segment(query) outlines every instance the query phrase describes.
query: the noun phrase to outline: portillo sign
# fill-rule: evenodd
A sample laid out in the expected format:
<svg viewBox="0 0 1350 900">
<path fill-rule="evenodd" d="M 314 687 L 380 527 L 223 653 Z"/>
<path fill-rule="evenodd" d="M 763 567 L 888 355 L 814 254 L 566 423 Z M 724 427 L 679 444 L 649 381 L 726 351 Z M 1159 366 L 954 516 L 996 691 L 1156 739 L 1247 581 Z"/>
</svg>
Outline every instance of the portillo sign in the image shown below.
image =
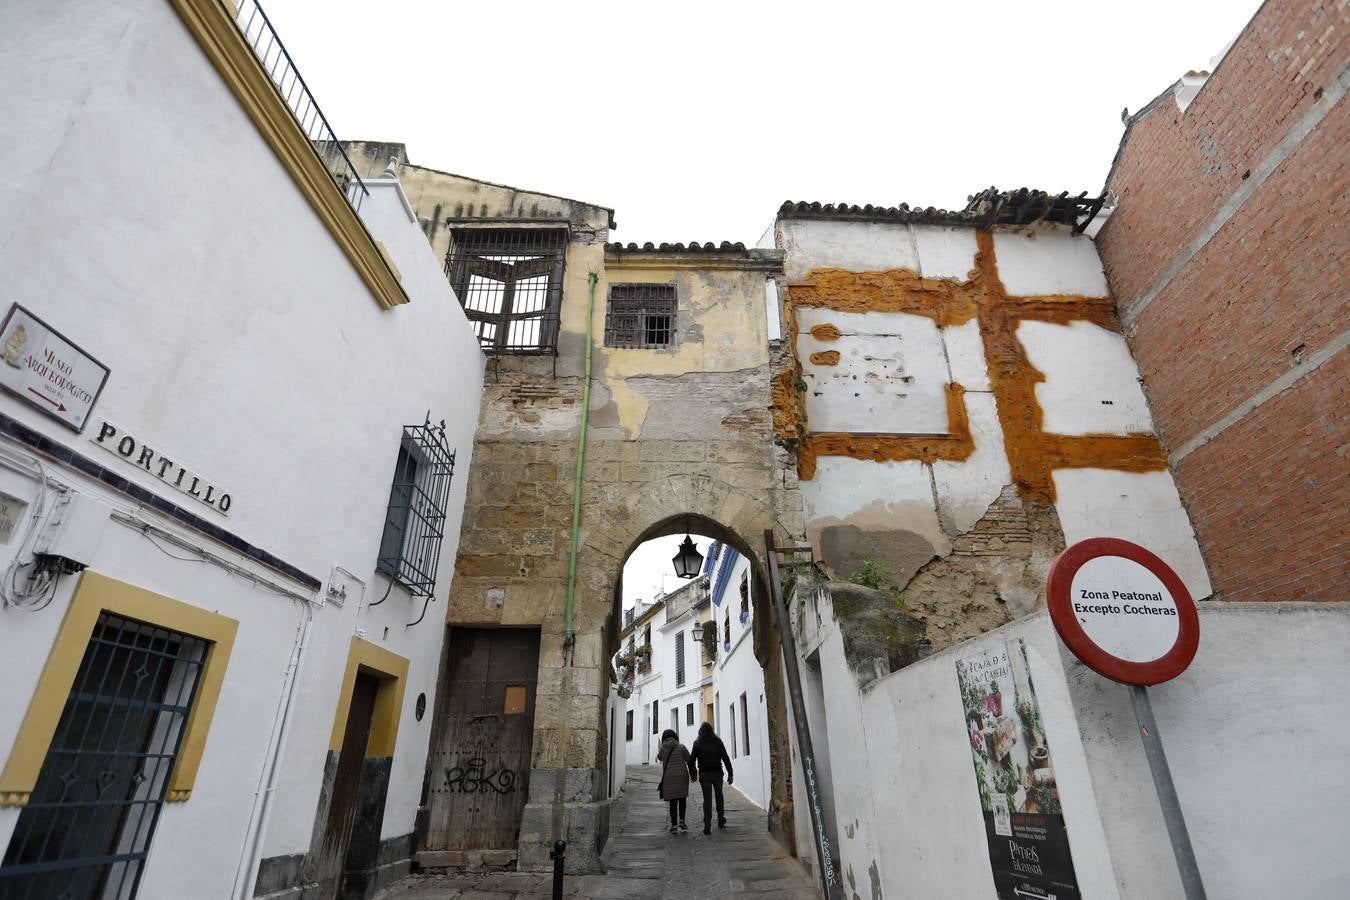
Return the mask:
<svg viewBox="0 0 1350 900">
<path fill-rule="evenodd" d="M 1169 566 L 1149 550 L 1127 541 L 1111 538 L 1094 538 L 1077 543 L 1063 552 L 1052 565 L 1047 583 L 1047 601 L 1051 620 L 1064 643 L 1085 664 L 1103 676 L 1129 685 L 1156 685 L 1177 677 L 1193 660 L 1198 647 L 1199 623 L 1195 605 L 1185 585 Z"/>
</svg>

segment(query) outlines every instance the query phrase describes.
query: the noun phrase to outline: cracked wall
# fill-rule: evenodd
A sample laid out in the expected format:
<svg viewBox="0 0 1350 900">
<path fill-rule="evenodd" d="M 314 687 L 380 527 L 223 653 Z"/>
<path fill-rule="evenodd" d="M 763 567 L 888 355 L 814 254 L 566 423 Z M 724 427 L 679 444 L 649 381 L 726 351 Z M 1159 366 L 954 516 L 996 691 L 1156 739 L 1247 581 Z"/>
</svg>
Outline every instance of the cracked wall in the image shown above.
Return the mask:
<svg viewBox="0 0 1350 900">
<path fill-rule="evenodd" d="M 1047 567 L 1064 545 L 1089 536 L 1118 536 L 1145 544 L 1173 564 L 1197 598 L 1209 594 L 1208 580 L 1185 513 L 1179 503 L 1092 242 L 1053 225 L 1008 230 L 780 218 L 777 241 L 785 250 L 785 342 L 793 352 L 773 372 L 775 436 L 795 456 L 810 543 L 831 576 L 847 580 L 869 558 L 892 571 L 909 612 L 926 624 L 928 641 L 939 650 L 1027 614 L 1042 604 Z"/>
</svg>

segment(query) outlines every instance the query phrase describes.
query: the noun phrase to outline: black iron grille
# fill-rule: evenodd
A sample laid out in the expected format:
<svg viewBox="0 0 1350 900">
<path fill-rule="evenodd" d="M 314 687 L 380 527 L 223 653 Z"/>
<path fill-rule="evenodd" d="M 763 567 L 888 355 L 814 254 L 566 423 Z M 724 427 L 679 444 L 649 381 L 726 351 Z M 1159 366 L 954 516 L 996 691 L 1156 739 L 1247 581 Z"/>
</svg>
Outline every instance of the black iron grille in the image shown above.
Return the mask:
<svg viewBox="0 0 1350 900">
<path fill-rule="evenodd" d="M 428 417 L 423 425 L 405 427 L 398 454 L 377 565 L 379 569 L 409 588 L 415 596 L 430 597 L 434 590 L 443 538 L 449 492 L 454 470 L 455 452 L 448 449 L 445 437 L 445 424 L 432 425 Z"/>
<path fill-rule="evenodd" d="M 208 649 L 207 641 L 103 612 L 98 619 L 31 796 L 20 815 L 0 869 L 0 897 L 5 900 L 102 898 L 106 900 L 129 900 L 135 896 Z"/>
<path fill-rule="evenodd" d="M 660 348 L 673 346 L 676 308 L 676 290 L 673 284 L 615 284 L 610 287 L 605 329 L 605 346 L 633 348 Z"/>
<path fill-rule="evenodd" d="M 509 229 L 454 229 L 445 263 L 447 276 L 475 329 L 482 348 L 489 353 L 518 354 L 554 353 L 556 349 L 567 233 L 561 229 L 538 228 Z"/>
</svg>

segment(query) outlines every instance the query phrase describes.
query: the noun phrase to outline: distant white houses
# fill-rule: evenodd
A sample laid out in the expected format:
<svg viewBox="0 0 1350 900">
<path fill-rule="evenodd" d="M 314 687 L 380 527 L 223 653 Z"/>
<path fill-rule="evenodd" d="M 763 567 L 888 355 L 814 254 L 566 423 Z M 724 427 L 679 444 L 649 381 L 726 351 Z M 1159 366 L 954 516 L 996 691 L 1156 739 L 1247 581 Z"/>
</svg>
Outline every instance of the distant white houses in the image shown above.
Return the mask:
<svg viewBox="0 0 1350 900">
<path fill-rule="evenodd" d="M 639 600 L 633 609 L 626 611 L 620 651 L 614 662 L 621 683 L 630 691 L 623 723 L 624 758 L 628 765 L 652 764 L 659 749 L 660 736 L 667 728 L 675 730 L 686 745 L 691 747 L 701 723 L 710 721 L 724 742 L 736 773 L 736 786 L 758 806 L 768 807 L 769 765 L 763 671 L 754 653 L 751 631 L 753 612 L 749 561 L 731 547 L 715 542 L 709 551 L 702 574 L 673 592 L 648 603 Z M 701 634 L 698 640 L 693 636 L 696 624 Z"/>
</svg>

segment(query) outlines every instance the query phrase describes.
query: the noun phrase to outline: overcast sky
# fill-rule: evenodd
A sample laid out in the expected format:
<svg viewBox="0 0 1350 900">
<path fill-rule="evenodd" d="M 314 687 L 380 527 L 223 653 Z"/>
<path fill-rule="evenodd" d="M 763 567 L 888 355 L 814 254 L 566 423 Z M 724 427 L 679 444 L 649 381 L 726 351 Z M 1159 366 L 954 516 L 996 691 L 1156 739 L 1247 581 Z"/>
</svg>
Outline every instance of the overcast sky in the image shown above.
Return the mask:
<svg viewBox="0 0 1350 900">
<path fill-rule="evenodd" d="M 1132 2 L 743 2 L 625 3 L 446 2 L 442 0 L 262 0 L 288 48 L 339 137 L 406 142 L 412 163 L 615 208 L 618 227 L 612 238 L 625 241 L 757 241 L 784 200 L 961 207 L 970 193 L 988 186 L 1100 192 L 1122 132 L 1121 109 L 1138 110 L 1189 69 L 1205 69 L 1256 12 L 1257 0 L 1136 0 Z M 678 585 L 670 562 L 682 535 L 644 544 L 625 569 L 625 605 Z"/>
<path fill-rule="evenodd" d="M 682 534 L 651 540 L 639 546 L 624 564 L 623 606 L 626 610 L 639 598 L 651 603 L 658 591 L 670 593 L 686 582 L 676 576 L 672 560 L 684 538 Z M 698 552 L 706 558 L 711 541 L 708 537 L 692 534 Z"/>
<path fill-rule="evenodd" d="M 262 0 L 339 137 L 405 142 L 414 163 L 615 208 L 622 241 L 757 241 L 783 200 L 962 207 L 969 194 L 986 186 L 1099 192 L 1122 132 L 1121 109 L 1138 110 L 1190 68 L 1203 68 L 1240 31 L 1259 4 L 1254 0 L 1136 0 L 1132 2 L 781 2 L 585 3 L 305 0 Z"/>
</svg>

